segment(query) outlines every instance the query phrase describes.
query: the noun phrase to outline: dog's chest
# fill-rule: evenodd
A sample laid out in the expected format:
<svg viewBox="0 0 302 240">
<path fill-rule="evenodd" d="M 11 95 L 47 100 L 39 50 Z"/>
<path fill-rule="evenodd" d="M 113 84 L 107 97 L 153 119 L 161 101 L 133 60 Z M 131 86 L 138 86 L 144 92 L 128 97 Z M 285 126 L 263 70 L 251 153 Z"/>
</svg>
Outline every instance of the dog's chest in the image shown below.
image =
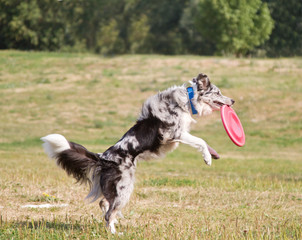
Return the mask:
<svg viewBox="0 0 302 240">
<path fill-rule="evenodd" d="M 185 132 L 189 132 L 191 123 L 194 121 L 190 115 L 191 114 L 183 113 L 179 116 L 179 117 L 174 120 L 173 124 L 172 124 L 168 127 L 164 127 L 161 129 L 163 137 L 163 143 L 165 143 L 175 139 L 179 138 L 182 133 Z"/>
</svg>

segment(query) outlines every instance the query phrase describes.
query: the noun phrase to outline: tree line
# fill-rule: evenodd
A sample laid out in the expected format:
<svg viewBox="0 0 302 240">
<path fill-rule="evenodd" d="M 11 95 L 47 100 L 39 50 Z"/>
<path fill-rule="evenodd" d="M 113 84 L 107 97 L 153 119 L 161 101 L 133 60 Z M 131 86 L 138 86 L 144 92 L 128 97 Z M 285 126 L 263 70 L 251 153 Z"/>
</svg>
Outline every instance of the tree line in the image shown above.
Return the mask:
<svg viewBox="0 0 302 240">
<path fill-rule="evenodd" d="M 71 51 L 76 52 L 91 51 L 106 55 L 130 53 L 188 54 L 215 55 L 234 54 L 238 56 L 255 55 L 278 57 L 279 56 L 302 56 L 302 1 L 292 0 L 156 0 L 149 1 L 145 0 L 30 0 L 23 1 L 17 0 L 0 0 L 0 49 L 44 50 L 49 51 Z"/>
</svg>

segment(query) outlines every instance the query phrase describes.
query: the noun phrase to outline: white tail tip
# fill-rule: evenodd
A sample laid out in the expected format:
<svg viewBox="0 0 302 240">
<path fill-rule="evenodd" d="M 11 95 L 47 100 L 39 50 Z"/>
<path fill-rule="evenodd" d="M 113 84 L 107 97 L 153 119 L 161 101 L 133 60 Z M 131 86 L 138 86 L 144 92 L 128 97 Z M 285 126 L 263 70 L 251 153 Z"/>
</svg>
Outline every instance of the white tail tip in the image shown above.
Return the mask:
<svg viewBox="0 0 302 240">
<path fill-rule="evenodd" d="M 44 142 L 42 146 L 43 146 L 45 152 L 49 157 L 50 158 L 56 158 L 59 153 L 65 150 L 70 149 L 70 147 L 69 143 L 65 137 L 59 134 L 51 134 L 41 138 L 42 141 Z"/>
</svg>

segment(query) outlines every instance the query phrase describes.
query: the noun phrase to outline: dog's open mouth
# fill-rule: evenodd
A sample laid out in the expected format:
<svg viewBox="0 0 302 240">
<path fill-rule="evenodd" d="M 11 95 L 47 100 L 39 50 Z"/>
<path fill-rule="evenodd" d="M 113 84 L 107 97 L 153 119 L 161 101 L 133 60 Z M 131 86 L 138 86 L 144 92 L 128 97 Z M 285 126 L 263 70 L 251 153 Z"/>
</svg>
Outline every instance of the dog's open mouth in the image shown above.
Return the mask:
<svg viewBox="0 0 302 240">
<path fill-rule="evenodd" d="M 213 101 L 214 105 L 215 103 L 217 107 L 218 105 L 219 108 L 223 106 L 223 105 L 227 105 L 227 106 L 231 107 L 231 105 L 223 103 L 217 101 Z"/>
<path fill-rule="evenodd" d="M 217 105 L 219 107 L 223 107 L 221 106 L 226 105 L 222 103 L 217 101 L 213 101 L 213 103 Z"/>
</svg>

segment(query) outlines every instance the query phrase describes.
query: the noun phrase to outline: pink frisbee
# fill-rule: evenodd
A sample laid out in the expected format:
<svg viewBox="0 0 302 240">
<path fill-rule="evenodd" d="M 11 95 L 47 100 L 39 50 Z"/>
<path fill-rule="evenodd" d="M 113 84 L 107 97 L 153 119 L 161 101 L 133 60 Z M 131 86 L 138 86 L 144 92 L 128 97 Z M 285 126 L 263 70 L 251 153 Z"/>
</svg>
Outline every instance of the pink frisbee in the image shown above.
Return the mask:
<svg viewBox="0 0 302 240">
<path fill-rule="evenodd" d="M 227 133 L 231 140 L 238 146 L 242 147 L 245 143 L 245 134 L 241 123 L 237 115 L 234 110 L 230 107 L 226 105 L 223 105 L 221 108 L 221 116 L 222 122 Z"/>
</svg>

